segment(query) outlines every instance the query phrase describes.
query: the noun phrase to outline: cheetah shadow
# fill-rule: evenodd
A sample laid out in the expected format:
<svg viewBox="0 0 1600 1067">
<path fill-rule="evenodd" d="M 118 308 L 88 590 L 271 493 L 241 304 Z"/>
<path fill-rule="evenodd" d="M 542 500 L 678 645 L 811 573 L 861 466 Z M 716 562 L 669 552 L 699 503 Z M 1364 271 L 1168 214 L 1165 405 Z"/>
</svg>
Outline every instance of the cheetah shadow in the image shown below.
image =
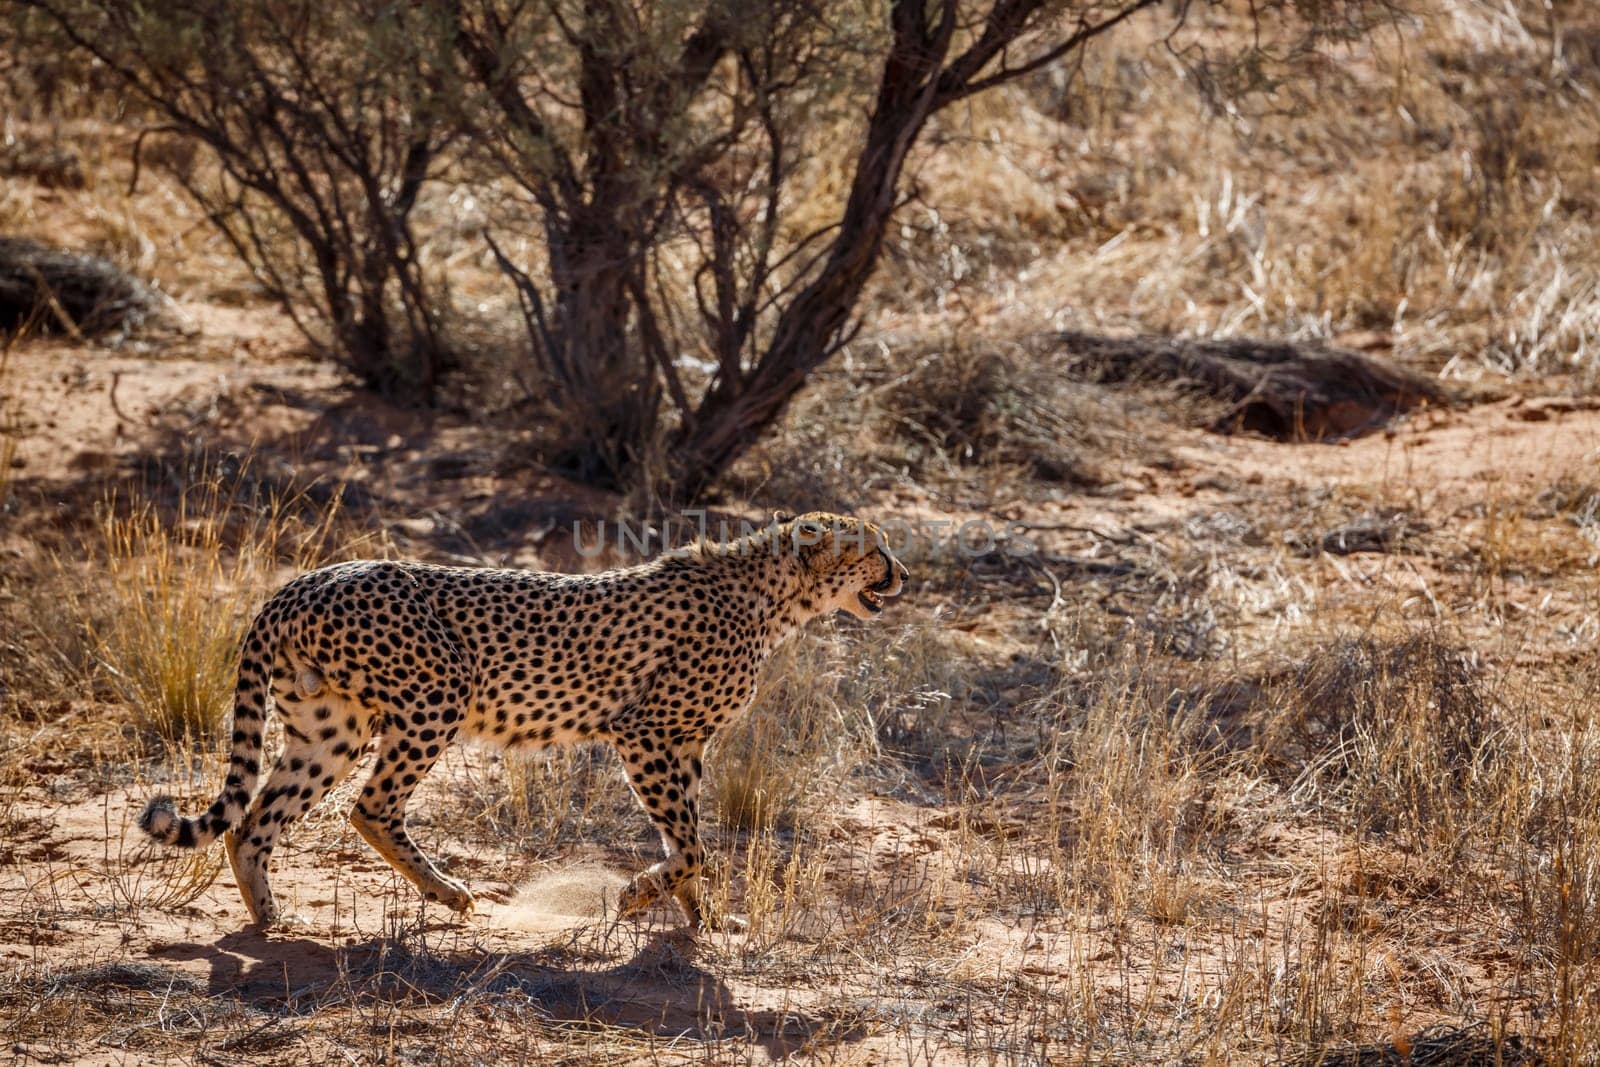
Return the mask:
<svg viewBox="0 0 1600 1067">
<path fill-rule="evenodd" d="M 780 1061 L 803 1050 L 858 1042 L 868 1035 L 859 1018 L 840 1013 L 745 1008 L 725 982 L 696 962 L 697 946 L 684 932 L 620 930 L 615 924 L 576 932 L 566 940 L 527 950 L 492 950 L 477 946 L 429 946 L 424 938 L 375 938 L 338 946 L 304 937 L 266 936 L 250 930 L 223 935 L 211 944 L 177 943 L 151 951 L 158 958 L 207 961 L 211 968 L 205 991 L 212 997 L 235 1000 L 248 1010 L 287 1020 L 341 1004 L 381 1002 L 418 1008 L 466 1000 L 513 1010 L 530 1006 L 552 1021 L 633 1029 L 646 1036 L 714 1043 L 745 1040 L 762 1046 L 773 1059 Z"/>
</svg>

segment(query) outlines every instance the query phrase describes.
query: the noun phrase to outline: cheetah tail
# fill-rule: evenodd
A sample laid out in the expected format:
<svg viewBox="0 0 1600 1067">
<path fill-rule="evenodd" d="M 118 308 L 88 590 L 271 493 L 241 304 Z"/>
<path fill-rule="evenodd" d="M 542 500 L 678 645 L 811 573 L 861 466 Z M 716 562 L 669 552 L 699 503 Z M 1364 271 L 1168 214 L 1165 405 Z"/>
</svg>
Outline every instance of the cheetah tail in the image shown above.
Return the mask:
<svg viewBox="0 0 1600 1067">
<path fill-rule="evenodd" d="M 258 617 L 246 639 L 236 687 L 231 752 L 227 776 L 220 794 L 204 813 L 194 818 L 181 815 L 169 795 L 151 797 L 139 819 L 139 828 L 158 842 L 183 848 L 202 848 L 224 833 L 239 824 L 255 793 L 261 764 L 263 731 L 267 707 L 270 647 L 265 638 L 263 622 Z"/>
</svg>

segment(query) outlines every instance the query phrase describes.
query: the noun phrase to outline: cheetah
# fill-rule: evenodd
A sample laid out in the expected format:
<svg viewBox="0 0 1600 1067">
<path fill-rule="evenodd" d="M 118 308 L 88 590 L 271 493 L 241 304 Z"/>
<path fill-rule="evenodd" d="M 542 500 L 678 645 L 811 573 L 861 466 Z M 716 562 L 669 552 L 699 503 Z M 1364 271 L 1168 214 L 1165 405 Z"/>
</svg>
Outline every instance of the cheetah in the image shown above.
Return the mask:
<svg viewBox="0 0 1600 1067">
<path fill-rule="evenodd" d="M 281 922 L 267 873 L 279 836 L 349 774 L 375 739 L 377 759 L 348 818 L 363 839 L 425 896 L 465 914 L 475 905 L 467 885 L 442 873 L 406 832 L 407 800 L 447 747 L 460 739 L 520 750 L 604 740 L 616 749 L 633 792 L 659 833 L 666 857 L 633 878 L 618 897 L 618 914 L 629 917 L 670 894 L 693 930 L 739 922 L 709 914 L 701 894 L 703 855 L 697 813 L 704 749 L 711 736 L 750 706 L 760 666 L 778 644 L 812 618 L 839 611 L 870 620 L 902 589 L 909 573 L 890 551 L 880 527 L 857 519 L 819 512 L 772 523 L 730 543 L 702 541 L 633 567 L 586 575 L 439 566 L 405 561 L 350 561 L 303 574 L 284 585 L 264 606 L 247 632 L 240 658 L 227 775 L 216 801 L 198 817 L 181 817 L 169 796 L 152 797 L 139 820 L 144 833 L 166 845 L 201 849 L 222 835 L 235 880 L 253 922 L 263 930 Z M 261 792 L 257 793 L 268 707 L 277 709 L 286 743 Z"/>
</svg>

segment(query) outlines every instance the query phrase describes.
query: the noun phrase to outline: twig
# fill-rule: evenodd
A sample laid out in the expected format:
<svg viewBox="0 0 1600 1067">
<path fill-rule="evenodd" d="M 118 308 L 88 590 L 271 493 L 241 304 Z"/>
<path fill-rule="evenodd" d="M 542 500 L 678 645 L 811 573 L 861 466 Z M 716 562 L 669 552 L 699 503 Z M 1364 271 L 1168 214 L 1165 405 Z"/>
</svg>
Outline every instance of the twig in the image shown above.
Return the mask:
<svg viewBox="0 0 1600 1067">
<path fill-rule="evenodd" d="M 132 424 L 133 420 L 121 409 L 117 396 L 117 391 L 123 371 L 118 370 L 112 372 L 112 378 L 109 390 L 109 401 L 114 412 L 120 420 Z"/>
</svg>

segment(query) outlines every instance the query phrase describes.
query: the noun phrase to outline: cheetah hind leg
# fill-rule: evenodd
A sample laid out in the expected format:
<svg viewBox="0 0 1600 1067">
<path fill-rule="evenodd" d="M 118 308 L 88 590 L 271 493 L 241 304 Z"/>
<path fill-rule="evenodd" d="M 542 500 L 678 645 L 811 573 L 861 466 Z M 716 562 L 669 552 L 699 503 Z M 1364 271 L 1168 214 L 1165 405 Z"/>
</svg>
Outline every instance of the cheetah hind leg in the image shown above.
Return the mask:
<svg viewBox="0 0 1600 1067">
<path fill-rule="evenodd" d="M 455 911 L 469 915 L 475 908 L 475 899 L 464 883 L 443 874 L 411 838 L 406 826 L 405 807 L 413 790 L 434 764 L 454 733 L 451 729 L 445 738 L 424 742 L 402 727 L 384 737 L 377 761 L 349 820 L 365 841 L 429 900 L 439 902 Z M 396 715 L 390 722 L 397 725 L 408 720 Z"/>
<path fill-rule="evenodd" d="M 454 911 L 464 914 L 474 913 L 476 900 L 465 884 L 442 873 L 411 839 L 402 820 L 398 825 L 367 814 L 358 807 L 348 816 L 352 825 L 367 843 L 403 876 L 415 886 L 425 899 L 441 903 Z"/>
<path fill-rule="evenodd" d="M 235 829 L 224 833 L 224 849 L 237 887 L 254 925 L 260 926 L 262 917 L 258 910 L 258 895 L 251 891 L 251 870 L 241 859 L 239 834 Z M 266 895 L 270 900 L 270 887 L 266 887 Z"/>
<path fill-rule="evenodd" d="M 267 782 L 236 829 L 225 834 L 224 844 L 236 884 L 255 925 L 267 929 L 282 922 L 269 881 L 269 867 L 273 851 L 283 830 L 303 815 L 352 770 L 359 755 L 359 745 L 346 740 L 310 740 L 292 735 Z"/>
</svg>

